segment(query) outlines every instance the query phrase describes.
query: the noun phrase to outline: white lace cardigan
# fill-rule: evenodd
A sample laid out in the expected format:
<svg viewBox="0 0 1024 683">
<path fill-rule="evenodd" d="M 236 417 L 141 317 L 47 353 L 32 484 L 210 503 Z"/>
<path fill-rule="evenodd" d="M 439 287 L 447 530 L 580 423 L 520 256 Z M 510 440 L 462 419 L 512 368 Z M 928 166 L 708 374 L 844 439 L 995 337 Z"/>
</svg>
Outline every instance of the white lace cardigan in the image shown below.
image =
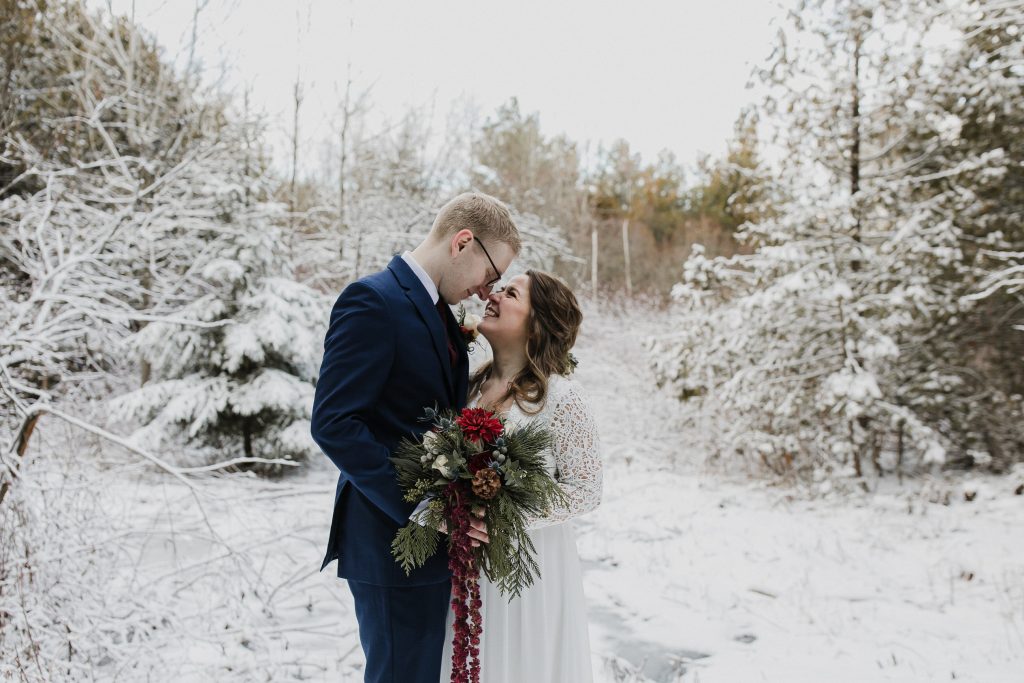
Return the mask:
<svg viewBox="0 0 1024 683">
<path fill-rule="evenodd" d="M 599 440 L 591 406 L 579 384 L 570 378 L 556 375 L 549 378 L 547 397 L 541 412 L 527 416 L 514 402 L 508 413 L 508 422 L 542 420 L 552 433 L 552 444 L 548 458 L 548 472 L 555 478 L 566 497 L 566 504 L 557 506 L 545 516 L 529 518 L 527 528 L 532 530 L 561 523 L 596 509 L 601 502 L 603 477 Z"/>
</svg>

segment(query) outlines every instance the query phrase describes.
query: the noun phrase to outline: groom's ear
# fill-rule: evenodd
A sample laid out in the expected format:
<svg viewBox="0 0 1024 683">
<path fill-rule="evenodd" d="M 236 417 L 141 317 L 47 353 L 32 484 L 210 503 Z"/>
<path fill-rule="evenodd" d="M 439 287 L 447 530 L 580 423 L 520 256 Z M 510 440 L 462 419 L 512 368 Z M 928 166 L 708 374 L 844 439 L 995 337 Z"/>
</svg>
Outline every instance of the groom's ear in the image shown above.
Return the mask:
<svg viewBox="0 0 1024 683">
<path fill-rule="evenodd" d="M 471 230 L 467 229 L 463 229 L 453 235 L 450 242 L 450 254 L 452 258 L 456 257 L 459 252 L 466 248 L 473 239 L 473 234 Z"/>
</svg>

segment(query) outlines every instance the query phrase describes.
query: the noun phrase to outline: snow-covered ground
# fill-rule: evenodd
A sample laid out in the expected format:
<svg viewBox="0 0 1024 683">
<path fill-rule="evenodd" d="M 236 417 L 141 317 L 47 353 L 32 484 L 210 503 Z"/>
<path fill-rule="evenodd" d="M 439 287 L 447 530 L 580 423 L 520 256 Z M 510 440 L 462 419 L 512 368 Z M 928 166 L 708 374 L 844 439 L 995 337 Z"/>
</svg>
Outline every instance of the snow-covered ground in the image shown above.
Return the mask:
<svg viewBox="0 0 1024 683">
<path fill-rule="evenodd" d="M 657 320 L 597 315 L 581 341 L 579 379 L 587 384 L 599 415 L 606 458 L 604 502 L 596 512 L 580 520 L 579 550 L 587 568 L 585 579 L 598 680 L 703 681 L 1024 681 L 1024 496 L 1013 495 L 1017 481 L 1005 479 L 966 485 L 979 491 L 973 503 L 963 500 L 963 483 L 889 481 L 871 496 L 812 496 L 705 472 L 701 454 L 687 447 L 687 435 L 673 431 L 674 401 L 657 391 L 641 359 L 640 339 L 661 329 Z M 951 490 L 949 506 L 938 502 Z"/>
<path fill-rule="evenodd" d="M 606 465 L 602 507 L 577 521 L 597 681 L 775 681 L 1024 681 L 1024 496 L 1013 495 L 1014 479 L 985 480 L 972 503 L 963 498 L 964 481 L 888 482 L 876 494 L 811 495 L 716 474 L 701 467 L 702 455 L 675 426 L 676 403 L 655 389 L 641 341 L 658 327 L 658 317 L 600 314 L 588 306 L 577 375 L 595 403 Z M 117 547 L 115 566 L 94 565 L 90 581 L 101 581 L 112 609 L 125 610 L 124 623 L 153 623 L 132 664 L 125 668 L 96 667 L 91 674 L 98 680 L 199 681 L 362 681 L 362 661 L 349 589 L 329 570 L 318 572 L 327 535 L 335 474 L 326 457 L 276 482 L 239 475 L 195 481 L 194 490 L 166 475 L 119 466 L 79 473 L 82 487 L 101 487 L 100 507 L 80 513 L 92 519 L 117 519 L 109 543 Z M 56 429 L 42 440 L 51 447 Z"/>
</svg>

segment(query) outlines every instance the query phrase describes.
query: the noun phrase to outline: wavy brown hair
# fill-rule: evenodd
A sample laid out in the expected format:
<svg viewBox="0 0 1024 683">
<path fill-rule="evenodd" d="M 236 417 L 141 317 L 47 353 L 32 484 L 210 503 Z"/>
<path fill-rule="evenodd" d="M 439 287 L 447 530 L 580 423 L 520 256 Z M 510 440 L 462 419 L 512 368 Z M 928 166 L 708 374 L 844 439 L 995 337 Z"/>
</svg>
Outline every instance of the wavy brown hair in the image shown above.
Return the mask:
<svg viewBox="0 0 1024 683">
<path fill-rule="evenodd" d="M 525 273 L 529 278 L 530 312 L 527 321 L 528 330 L 526 354 L 527 364 L 514 378 L 505 394 L 496 402 L 499 406 L 512 395 L 523 413 L 535 414 L 543 408 L 548 388 L 548 378 L 554 374 L 565 375 L 571 373 L 573 367 L 569 359 L 569 353 L 575 343 L 583 317 L 577 300 L 571 289 L 557 277 L 541 271 L 530 270 Z M 493 363 L 487 362 L 475 373 L 470 384 L 470 396 L 474 394 L 490 375 Z M 528 404 L 536 406 L 532 410 Z"/>
</svg>

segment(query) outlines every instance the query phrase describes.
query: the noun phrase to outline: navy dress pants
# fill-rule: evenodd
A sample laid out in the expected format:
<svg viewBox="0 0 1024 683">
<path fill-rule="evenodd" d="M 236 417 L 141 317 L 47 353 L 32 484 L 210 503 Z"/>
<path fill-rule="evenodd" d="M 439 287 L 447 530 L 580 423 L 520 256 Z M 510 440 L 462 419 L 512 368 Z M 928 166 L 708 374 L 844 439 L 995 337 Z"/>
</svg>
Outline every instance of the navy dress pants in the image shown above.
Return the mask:
<svg viewBox="0 0 1024 683">
<path fill-rule="evenodd" d="M 451 581 L 420 586 L 402 587 L 379 586 L 348 580 L 349 587 L 353 595 L 361 645 L 366 659 L 364 683 L 439 683 L 448 609 L 451 591 Z"/>
</svg>

